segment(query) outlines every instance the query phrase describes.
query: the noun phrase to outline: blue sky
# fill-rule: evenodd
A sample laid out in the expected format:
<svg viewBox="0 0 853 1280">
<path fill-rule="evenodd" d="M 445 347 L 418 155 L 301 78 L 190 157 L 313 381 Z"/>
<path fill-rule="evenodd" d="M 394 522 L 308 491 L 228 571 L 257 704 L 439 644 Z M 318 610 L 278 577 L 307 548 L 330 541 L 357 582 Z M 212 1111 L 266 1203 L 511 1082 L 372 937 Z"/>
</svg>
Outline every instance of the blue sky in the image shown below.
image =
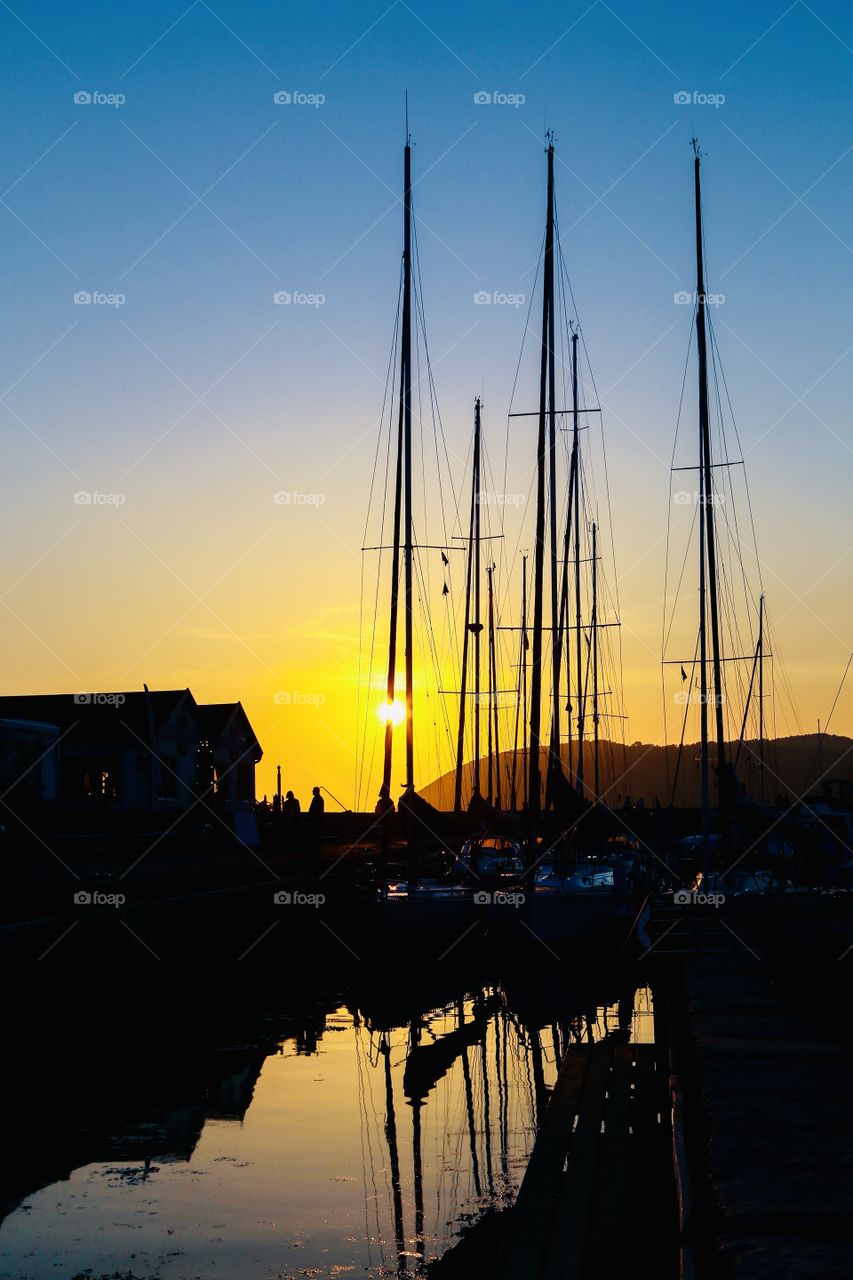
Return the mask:
<svg viewBox="0 0 853 1280">
<path fill-rule="evenodd" d="M 482 393 L 500 442 L 525 309 L 473 306 L 476 290 L 529 293 L 543 226 L 544 127 L 555 130 L 562 242 L 606 410 L 617 555 L 649 554 L 623 585 L 623 611 L 633 619 L 627 657 L 637 682 L 638 736 L 653 738 L 662 570 L 669 462 L 690 318 L 672 296 L 693 284 L 691 134 L 703 141 L 709 287 L 726 295 L 714 319 L 748 459 L 770 608 L 778 616 L 792 675 L 801 682 L 804 728 L 828 707 L 849 648 L 849 587 L 853 251 L 853 11 L 842 3 L 539 4 L 533 12 L 509 3 L 191 4 L 16 4 L 1 7 L 3 140 L 0 174 L 4 306 L 0 350 L 8 593 L 2 631 L 10 689 L 192 682 L 199 696 L 244 695 L 259 720 L 280 671 L 347 668 L 335 646 L 355 617 L 361 527 L 397 290 L 404 93 L 409 93 L 424 294 L 444 422 L 464 459 L 473 395 Z M 275 524 L 272 491 L 314 489 L 323 472 L 324 508 Z M 76 490 L 125 494 L 123 508 L 79 513 L 71 503 Z M 323 295 L 322 306 L 275 306 L 275 291 Z M 282 614 L 255 613 L 269 582 L 283 591 Z M 73 303 L 78 291 L 123 295 L 122 305 Z M 121 104 L 74 102 L 79 94 L 123 95 Z M 320 654 L 309 632 L 339 636 Z M 525 100 L 477 104 L 478 92 Z M 277 92 L 322 100 L 275 104 Z M 210 586 L 240 556 L 227 581 Z M 853 728 L 843 705 L 838 728 Z"/>
</svg>

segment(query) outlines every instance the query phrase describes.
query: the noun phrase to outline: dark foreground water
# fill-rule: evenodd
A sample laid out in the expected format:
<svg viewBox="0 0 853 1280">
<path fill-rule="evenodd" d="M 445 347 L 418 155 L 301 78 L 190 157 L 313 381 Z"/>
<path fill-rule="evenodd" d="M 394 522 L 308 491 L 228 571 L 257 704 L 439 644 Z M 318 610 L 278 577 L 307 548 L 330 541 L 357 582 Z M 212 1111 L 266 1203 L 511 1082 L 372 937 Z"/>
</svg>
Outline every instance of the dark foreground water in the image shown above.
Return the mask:
<svg viewBox="0 0 853 1280">
<path fill-rule="evenodd" d="M 449 981 L 439 990 L 388 989 L 376 980 L 243 1008 L 183 1018 L 178 1009 L 162 1022 L 150 1010 L 138 1022 L 124 1010 L 109 1016 L 30 1020 L 15 1096 L 5 1099 L 16 1115 L 4 1186 L 7 1215 L 0 1229 L 0 1277 L 16 1280 L 120 1277 L 124 1280 L 268 1280 L 272 1277 L 416 1276 L 489 1208 L 507 1207 L 515 1197 L 562 1054 L 574 1040 L 616 1034 L 653 1039 L 650 993 L 623 977 L 571 982 L 562 972 L 505 983 Z"/>
</svg>

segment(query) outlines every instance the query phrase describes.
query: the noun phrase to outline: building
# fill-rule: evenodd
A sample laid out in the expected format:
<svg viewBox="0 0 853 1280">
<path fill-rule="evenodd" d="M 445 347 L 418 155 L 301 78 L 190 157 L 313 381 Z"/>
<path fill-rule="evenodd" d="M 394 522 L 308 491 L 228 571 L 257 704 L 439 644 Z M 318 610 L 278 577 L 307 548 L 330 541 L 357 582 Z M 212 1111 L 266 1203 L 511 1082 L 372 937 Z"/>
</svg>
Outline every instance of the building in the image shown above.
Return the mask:
<svg viewBox="0 0 853 1280">
<path fill-rule="evenodd" d="M 56 749 L 59 737 L 58 726 L 30 720 L 2 719 L 0 723 L 0 789 L 4 798 L 9 797 L 10 804 L 31 804 L 56 800 L 58 791 L 58 753 Z"/>
<path fill-rule="evenodd" d="M 203 730 L 203 740 L 207 743 L 211 753 L 212 773 L 214 787 L 224 800 L 234 802 L 255 798 L 255 766 L 262 756 L 262 750 L 249 720 L 240 702 L 217 704 L 205 704 L 197 706 Z"/>
<path fill-rule="evenodd" d="M 63 807 L 94 806 L 128 810 L 189 808 L 202 793 L 231 805 L 255 801 L 254 772 L 263 753 L 241 703 L 199 706 L 189 689 L 153 692 L 146 689 L 119 693 L 0 696 L 0 788 L 19 788 L 31 777 L 27 799 L 58 800 Z"/>
</svg>

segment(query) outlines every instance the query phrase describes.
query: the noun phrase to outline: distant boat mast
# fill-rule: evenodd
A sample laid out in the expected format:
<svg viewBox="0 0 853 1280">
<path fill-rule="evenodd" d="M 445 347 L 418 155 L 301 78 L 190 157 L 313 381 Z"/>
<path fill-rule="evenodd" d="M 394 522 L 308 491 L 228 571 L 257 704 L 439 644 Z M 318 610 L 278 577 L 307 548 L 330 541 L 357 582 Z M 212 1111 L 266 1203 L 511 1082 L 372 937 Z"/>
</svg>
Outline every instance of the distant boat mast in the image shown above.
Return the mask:
<svg viewBox="0 0 853 1280">
<path fill-rule="evenodd" d="M 404 150 L 404 214 L 403 299 L 401 339 L 399 410 L 394 515 L 387 693 L 388 715 L 385 734 L 383 782 L 386 789 L 391 787 L 393 728 L 391 712 L 395 699 L 400 554 L 401 550 L 401 516 L 403 527 L 405 658 L 406 792 L 414 790 L 413 715 L 413 540 L 411 431 L 411 376 L 412 258 L 411 150 L 407 118 L 406 144 Z"/>
<path fill-rule="evenodd" d="M 723 781 L 726 754 L 723 704 L 714 511 L 713 498 L 707 356 L 706 313 L 701 202 L 700 155 L 698 139 L 692 139 L 694 154 L 696 262 L 696 327 L 698 362 L 701 498 L 700 527 L 700 668 L 702 701 L 700 710 L 701 730 L 701 772 L 703 831 L 707 837 L 709 801 L 709 758 L 707 648 L 707 615 L 710 614 L 717 759 L 718 795 L 722 811 Z"/>
</svg>

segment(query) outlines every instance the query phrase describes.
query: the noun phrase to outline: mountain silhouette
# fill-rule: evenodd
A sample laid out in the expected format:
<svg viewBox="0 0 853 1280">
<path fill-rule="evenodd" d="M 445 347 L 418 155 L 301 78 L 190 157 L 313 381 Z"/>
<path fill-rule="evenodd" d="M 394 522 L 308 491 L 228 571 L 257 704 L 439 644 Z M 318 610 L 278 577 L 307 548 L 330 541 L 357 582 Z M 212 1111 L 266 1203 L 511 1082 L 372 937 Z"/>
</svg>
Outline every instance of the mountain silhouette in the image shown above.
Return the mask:
<svg viewBox="0 0 853 1280">
<path fill-rule="evenodd" d="M 700 802 L 700 744 L 684 744 L 679 755 L 678 745 L 665 746 L 637 741 L 629 745 L 602 740 L 599 751 L 601 796 L 611 807 L 641 800 L 647 805 L 674 803 L 678 807 L 698 807 Z M 781 796 L 788 805 L 796 798 L 820 792 L 821 781 L 843 779 L 853 783 L 853 739 L 842 735 L 802 734 L 764 742 L 764 801 L 771 805 Z M 758 742 L 750 739 L 742 745 L 737 767 L 738 776 L 749 797 L 758 799 L 760 780 Z M 455 772 L 449 771 L 418 791 L 424 798 L 438 809 L 449 810 L 453 805 Z M 501 752 L 499 759 L 502 807 L 509 808 L 513 759 L 512 752 Z M 594 777 L 592 743 L 584 744 L 584 778 L 588 790 Z M 473 764 L 466 761 L 463 774 L 463 805 L 467 805 L 471 792 Z M 519 752 L 516 780 L 517 795 L 522 794 L 524 772 Z M 481 791 L 487 790 L 487 760 L 481 759 Z M 546 752 L 541 751 L 541 772 L 543 791 L 546 768 Z M 728 744 L 728 760 L 733 761 L 738 753 L 737 744 Z M 712 767 L 712 802 L 715 797 L 714 772 Z M 562 758 L 565 770 L 568 758 L 564 746 Z"/>
</svg>

